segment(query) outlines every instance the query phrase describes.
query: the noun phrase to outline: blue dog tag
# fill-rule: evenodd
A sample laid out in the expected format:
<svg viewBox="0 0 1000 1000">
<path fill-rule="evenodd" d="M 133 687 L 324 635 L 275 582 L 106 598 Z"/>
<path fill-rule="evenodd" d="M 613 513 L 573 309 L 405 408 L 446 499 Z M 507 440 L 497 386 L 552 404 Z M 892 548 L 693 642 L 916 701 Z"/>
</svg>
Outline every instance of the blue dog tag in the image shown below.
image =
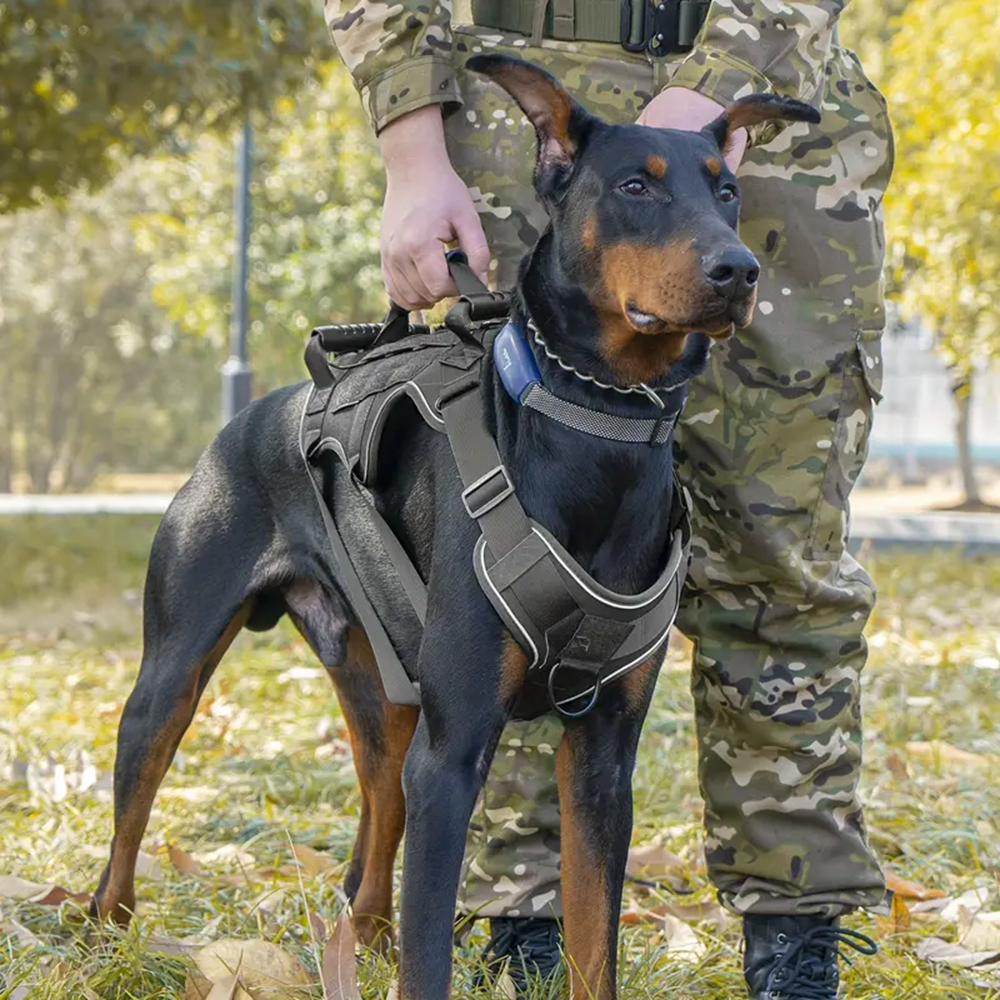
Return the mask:
<svg viewBox="0 0 1000 1000">
<path fill-rule="evenodd" d="M 541 382 L 541 376 L 535 357 L 522 332 L 513 322 L 508 322 L 495 338 L 493 348 L 494 362 L 506 391 L 519 405 L 528 388 L 533 384 Z"/>
</svg>

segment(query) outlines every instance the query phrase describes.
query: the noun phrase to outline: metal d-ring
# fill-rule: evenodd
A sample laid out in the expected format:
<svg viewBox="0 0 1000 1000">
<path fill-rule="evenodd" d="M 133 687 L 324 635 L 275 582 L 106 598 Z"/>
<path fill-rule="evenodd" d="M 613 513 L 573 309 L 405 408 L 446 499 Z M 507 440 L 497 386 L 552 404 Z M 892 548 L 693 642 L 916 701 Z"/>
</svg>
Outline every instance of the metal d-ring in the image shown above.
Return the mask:
<svg viewBox="0 0 1000 1000">
<path fill-rule="evenodd" d="M 560 714 L 567 718 L 574 719 L 581 718 L 590 712 L 596 704 L 602 689 L 602 674 L 598 671 L 594 673 L 595 681 L 593 693 L 589 701 L 581 711 L 570 711 L 564 708 L 556 701 L 555 692 L 555 676 L 564 665 L 561 660 L 555 663 L 549 673 L 547 683 L 548 698 L 551 706 Z M 567 700 L 574 701 L 584 695 L 579 695 Z"/>
</svg>

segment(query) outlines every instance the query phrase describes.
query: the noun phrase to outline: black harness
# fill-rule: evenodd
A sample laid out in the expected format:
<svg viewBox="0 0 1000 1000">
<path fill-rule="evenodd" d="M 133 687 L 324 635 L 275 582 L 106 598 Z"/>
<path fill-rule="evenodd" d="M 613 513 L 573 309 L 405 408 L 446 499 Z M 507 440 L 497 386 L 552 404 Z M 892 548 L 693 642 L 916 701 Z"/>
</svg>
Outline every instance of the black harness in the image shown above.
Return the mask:
<svg viewBox="0 0 1000 1000">
<path fill-rule="evenodd" d="M 515 395 L 504 372 L 504 345 L 518 342 L 505 318 L 510 306 L 507 297 L 486 291 L 453 257 L 450 262 L 463 295 L 440 329 L 409 325 L 406 314 L 394 309 L 385 324 L 315 329 L 305 355 L 314 383 L 302 414 L 300 445 L 330 539 L 339 578 L 371 642 L 388 699 L 399 704 L 419 704 L 419 679 L 391 640 L 360 579 L 324 493 L 324 477 L 330 474 L 329 452 L 366 505 L 400 584 L 422 626 L 426 615 L 428 590 L 402 544 L 377 510 L 372 492 L 382 432 L 394 407 L 408 398 L 431 429 L 447 435 L 463 483 L 462 502 L 481 532 L 473 553 L 476 577 L 494 609 L 528 656 L 528 678 L 544 685 L 548 704 L 564 715 L 578 717 L 593 708 L 603 686 L 646 661 L 661 646 L 676 616 L 689 559 L 690 529 L 683 489 L 677 483 L 671 515 L 672 539 L 665 567 L 655 584 L 639 595 L 619 595 L 596 582 L 549 532 L 526 514 L 487 427 L 481 385 L 486 359 L 491 351 L 508 391 Z M 669 413 L 649 421 L 619 417 L 560 400 L 541 386 L 540 376 L 516 398 L 584 433 L 657 446 L 665 442 L 684 401 L 685 383 L 677 383 Z M 700 337 L 694 353 L 708 352 Z"/>
</svg>

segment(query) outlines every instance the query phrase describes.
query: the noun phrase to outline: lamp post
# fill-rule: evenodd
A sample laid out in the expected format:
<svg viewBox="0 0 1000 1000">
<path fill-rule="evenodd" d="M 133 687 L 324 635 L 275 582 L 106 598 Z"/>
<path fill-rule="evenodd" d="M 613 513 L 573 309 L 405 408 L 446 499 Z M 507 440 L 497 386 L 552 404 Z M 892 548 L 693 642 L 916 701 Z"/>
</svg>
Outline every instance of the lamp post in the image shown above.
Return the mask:
<svg viewBox="0 0 1000 1000">
<path fill-rule="evenodd" d="M 242 409 L 251 401 L 251 370 L 247 357 L 247 279 L 250 214 L 250 179 L 252 152 L 252 135 L 249 113 L 246 115 L 237 154 L 238 172 L 234 203 L 236 230 L 232 293 L 232 311 L 230 329 L 230 355 L 222 367 L 222 418 L 225 425 Z"/>
</svg>

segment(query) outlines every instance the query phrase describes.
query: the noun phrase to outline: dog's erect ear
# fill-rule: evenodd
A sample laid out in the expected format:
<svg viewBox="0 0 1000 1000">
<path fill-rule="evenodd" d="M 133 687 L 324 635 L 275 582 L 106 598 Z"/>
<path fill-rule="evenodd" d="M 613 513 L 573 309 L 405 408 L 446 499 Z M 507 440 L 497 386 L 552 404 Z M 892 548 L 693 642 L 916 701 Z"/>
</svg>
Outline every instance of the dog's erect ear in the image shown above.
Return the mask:
<svg viewBox="0 0 1000 1000">
<path fill-rule="evenodd" d="M 491 79 L 511 95 L 535 128 L 538 145 L 536 180 L 540 193 L 556 200 L 571 176 L 575 160 L 591 118 L 549 73 L 529 62 L 499 54 L 481 54 L 468 59 L 466 67 Z"/>
<path fill-rule="evenodd" d="M 810 105 L 793 98 L 767 94 L 752 94 L 738 100 L 727 107 L 723 114 L 702 129 L 715 140 L 720 149 L 725 152 L 733 133 L 740 128 L 753 126 L 769 120 L 804 121 L 814 124 L 820 122 L 820 112 Z"/>
</svg>

